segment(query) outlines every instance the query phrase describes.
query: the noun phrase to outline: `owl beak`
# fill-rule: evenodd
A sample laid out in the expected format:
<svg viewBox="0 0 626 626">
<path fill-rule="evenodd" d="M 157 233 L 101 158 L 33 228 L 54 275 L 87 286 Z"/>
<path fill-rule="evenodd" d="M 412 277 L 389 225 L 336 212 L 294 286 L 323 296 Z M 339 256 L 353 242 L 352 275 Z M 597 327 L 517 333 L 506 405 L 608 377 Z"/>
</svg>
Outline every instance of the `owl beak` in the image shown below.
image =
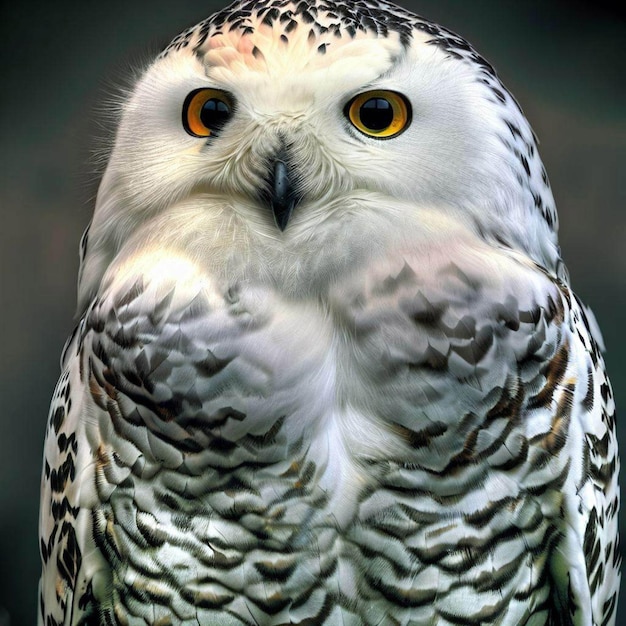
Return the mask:
<svg viewBox="0 0 626 626">
<path fill-rule="evenodd" d="M 297 200 L 293 184 L 289 174 L 288 161 L 286 150 L 281 150 L 275 158 L 268 182 L 270 194 L 269 202 L 273 213 L 276 224 L 281 231 L 284 231 L 286 227 Z"/>
</svg>

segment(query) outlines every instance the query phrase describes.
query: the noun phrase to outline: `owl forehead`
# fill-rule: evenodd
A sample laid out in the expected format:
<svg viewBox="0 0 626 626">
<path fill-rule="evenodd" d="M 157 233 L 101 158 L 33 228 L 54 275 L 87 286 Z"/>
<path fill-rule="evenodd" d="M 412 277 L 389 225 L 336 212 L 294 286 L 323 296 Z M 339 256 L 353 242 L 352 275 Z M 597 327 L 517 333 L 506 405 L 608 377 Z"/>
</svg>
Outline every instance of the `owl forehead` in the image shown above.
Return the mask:
<svg viewBox="0 0 626 626">
<path fill-rule="evenodd" d="M 349 42 L 344 42 L 323 53 L 305 41 L 293 40 L 291 44 L 283 44 L 259 31 L 243 34 L 215 35 L 207 39 L 200 54 L 196 55 L 202 64 L 207 77 L 222 88 L 253 95 L 256 105 L 260 105 L 264 94 L 272 100 L 278 99 L 284 104 L 290 102 L 294 104 L 307 94 L 316 94 L 319 99 L 327 94 L 341 93 L 367 85 L 389 71 L 398 57 L 401 47 L 396 37 L 382 40 L 370 40 L 364 37 L 357 37 Z"/>
<path fill-rule="evenodd" d="M 304 66 L 329 66 L 336 58 L 334 53 L 355 56 L 359 49 L 352 44 L 359 41 L 368 41 L 372 51 L 374 42 L 394 56 L 401 54 L 403 50 L 421 45 L 435 46 L 452 58 L 471 63 L 483 73 L 494 74 L 492 67 L 480 57 L 463 38 L 440 26 L 385 0 L 357 0 L 352 2 L 320 0 L 239 0 L 178 35 L 161 54 L 162 58 L 172 52 L 184 50 L 193 53 L 205 62 L 212 63 L 205 57 L 220 48 L 231 48 L 225 55 L 238 56 L 238 61 L 259 69 L 268 61 L 276 68 L 282 63 L 292 63 L 292 71 Z M 331 52 L 332 59 L 322 59 Z"/>
<path fill-rule="evenodd" d="M 295 39 L 301 41 L 304 36 L 312 47 L 320 48 L 320 53 L 331 44 L 339 45 L 343 41 L 362 37 L 375 38 L 396 38 L 405 46 L 409 44 L 418 17 L 391 3 L 368 0 L 359 0 L 355 2 L 330 2 L 326 0 L 297 0 L 293 1 L 279 0 L 248 0 L 234 3 L 177 36 L 163 52 L 164 56 L 173 50 L 191 46 L 194 52 L 201 51 L 206 41 L 212 37 L 229 34 L 252 35 L 260 33 L 278 39 L 285 44 Z"/>
</svg>

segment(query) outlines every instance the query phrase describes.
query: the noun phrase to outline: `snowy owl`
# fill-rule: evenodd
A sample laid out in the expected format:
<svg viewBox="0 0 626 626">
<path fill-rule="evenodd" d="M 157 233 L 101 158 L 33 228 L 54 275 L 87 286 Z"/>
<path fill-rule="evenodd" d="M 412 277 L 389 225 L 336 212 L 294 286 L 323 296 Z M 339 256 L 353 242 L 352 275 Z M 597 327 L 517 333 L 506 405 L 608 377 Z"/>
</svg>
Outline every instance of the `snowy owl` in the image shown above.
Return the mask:
<svg viewBox="0 0 626 626">
<path fill-rule="evenodd" d="M 178 36 L 144 72 L 126 101 L 90 227 L 82 240 L 79 282 L 79 324 L 67 344 L 47 430 L 42 486 L 39 624 L 350 625 L 614 625 L 620 558 L 617 536 L 618 466 L 613 397 L 601 355 L 602 339 L 592 316 L 573 293 L 559 252 L 554 201 L 529 123 L 490 65 L 461 37 L 384 0 L 245 0 L 232 5 Z"/>
</svg>

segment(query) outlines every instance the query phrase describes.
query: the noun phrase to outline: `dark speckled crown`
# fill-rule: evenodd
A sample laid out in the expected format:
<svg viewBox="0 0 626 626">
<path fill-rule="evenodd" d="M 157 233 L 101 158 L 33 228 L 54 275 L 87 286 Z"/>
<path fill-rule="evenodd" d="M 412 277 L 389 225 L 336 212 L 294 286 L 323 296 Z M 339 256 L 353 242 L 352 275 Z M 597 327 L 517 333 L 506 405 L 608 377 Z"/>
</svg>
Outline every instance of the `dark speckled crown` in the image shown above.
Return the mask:
<svg viewBox="0 0 626 626">
<path fill-rule="evenodd" d="M 410 45 L 415 29 L 431 36 L 429 43 L 441 47 L 450 55 L 479 65 L 485 72 L 495 76 L 492 66 L 476 52 L 466 40 L 452 32 L 411 12 L 390 2 L 371 0 L 360 0 L 353 2 L 329 2 L 325 0 L 246 0 L 235 2 L 179 35 L 166 47 L 161 56 L 192 45 L 194 52 L 198 51 L 208 38 L 238 30 L 244 35 L 253 34 L 261 25 L 277 29 L 281 38 L 288 43 L 290 35 L 298 29 L 309 29 L 308 37 L 311 43 L 317 45 L 320 53 L 324 53 L 327 45 L 334 39 L 355 38 L 359 34 L 377 38 L 389 37 L 394 32 L 405 47 Z"/>
</svg>

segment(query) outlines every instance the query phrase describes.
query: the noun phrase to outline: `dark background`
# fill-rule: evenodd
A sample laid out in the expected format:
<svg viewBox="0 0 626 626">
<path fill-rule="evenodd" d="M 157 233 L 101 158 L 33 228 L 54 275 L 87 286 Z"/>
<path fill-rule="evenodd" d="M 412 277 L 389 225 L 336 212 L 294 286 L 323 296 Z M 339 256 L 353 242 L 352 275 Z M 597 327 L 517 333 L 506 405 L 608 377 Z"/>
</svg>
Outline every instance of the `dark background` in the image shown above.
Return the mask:
<svg viewBox="0 0 626 626">
<path fill-rule="evenodd" d="M 62 2 L 0 3 L 0 292 L 2 300 L 0 311 L 0 626 L 34 624 L 39 566 L 37 528 L 40 468 L 47 407 L 59 372 L 58 360 L 63 342 L 73 326 L 78 240 L 91 215 L 100 167 L 94 153 L 101 152 L 111 131 L 107 103 L 142 65 L 177 33 L 225 4 L 209 1 Z M 423 0 L 419 2 L 400 1 L 403 5 L 464 35 L 496 68 L 525 111 L 541 141 L 540 150 L 550 176 L 561 219 L 561 245 L 576 291 L 595 311 L 609 349 L 606 356 L 619 407 L 626 406 L 626 341 L 622 327 L 626 302 L 626 98 L 626 23 L 622 14 L 600 3 L 547 0 Z M 624 427 L 620 424 L 620 436 L 626 450 Z"/>
</svg>

